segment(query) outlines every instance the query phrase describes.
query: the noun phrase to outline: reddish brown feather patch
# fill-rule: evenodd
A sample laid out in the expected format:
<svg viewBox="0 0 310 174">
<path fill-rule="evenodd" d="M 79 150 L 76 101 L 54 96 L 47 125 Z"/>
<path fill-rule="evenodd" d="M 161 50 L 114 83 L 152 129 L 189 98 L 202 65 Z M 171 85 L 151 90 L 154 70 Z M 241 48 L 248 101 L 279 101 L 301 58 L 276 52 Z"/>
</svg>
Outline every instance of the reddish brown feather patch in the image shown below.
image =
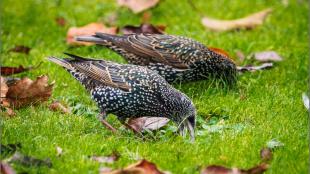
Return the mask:
<svg viewBox="0 0 310 174">
<path fill-rule="evenodd" d="M 223 49 L 212 47 L 208 47 L 208 49 L 216 53 L 224 56 L 230 58 L 229 54 L 225 51 Z"/>
</svg>

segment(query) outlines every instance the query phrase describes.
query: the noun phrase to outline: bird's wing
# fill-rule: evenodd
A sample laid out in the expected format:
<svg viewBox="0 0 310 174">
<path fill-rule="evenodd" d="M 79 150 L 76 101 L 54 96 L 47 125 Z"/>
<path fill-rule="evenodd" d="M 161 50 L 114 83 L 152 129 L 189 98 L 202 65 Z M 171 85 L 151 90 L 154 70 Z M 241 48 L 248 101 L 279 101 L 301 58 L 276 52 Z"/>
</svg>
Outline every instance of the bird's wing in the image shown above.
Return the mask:
<svg viewBox="0 0 310 174">
<path fill-rule="evenodd" d="M 49 57 L 49 60 L 69 70 L 70 71 L 76 71 L 79 73 L 86 75 L 89 79 L 90 80 L 94 80 L 101 85 L 108 86 L 121 89 L 125 91 L 129 91 L 131 88 L 127 83 L 124 77 L 119 73 L 120 69 L 117 65 L 103 60 L 89 59 L 74 55 L 66 53 L 71 58 L 61 59 L 54 57 Z"/>
<path fill-rule="evenodd" d="M 188 67 L 188 63 L 196 60 L 190 60 L 193 58 L 203 54 L 201 51 L 206 48 L 201 44 L 191 39 L 183 37 L 177 36 L 166 35 L 152 34 L 134 34 L 127 36 L 127 43 L 123 42 L 124 43 L 118 43 L 120 47 L 141 57 L 149 59 L 149 62 L 157 63 L 161 63 L 170 65 L 176 68 L 187 69 Z"/>
<path fill-rule="evenodd" d="M 87 61 L 83 62 L 75 62 L 71 64 L 78 70 L 78 71 L 95 80 L 102 83 L 104 85 L 109 86 L 127 91 L 131 90 L 130 89 L 130 86 L 126 83 L 125 79 L 118 73 L 119 71 L 118 67 L 109 66 L 103 61 Z"/>
</svg>

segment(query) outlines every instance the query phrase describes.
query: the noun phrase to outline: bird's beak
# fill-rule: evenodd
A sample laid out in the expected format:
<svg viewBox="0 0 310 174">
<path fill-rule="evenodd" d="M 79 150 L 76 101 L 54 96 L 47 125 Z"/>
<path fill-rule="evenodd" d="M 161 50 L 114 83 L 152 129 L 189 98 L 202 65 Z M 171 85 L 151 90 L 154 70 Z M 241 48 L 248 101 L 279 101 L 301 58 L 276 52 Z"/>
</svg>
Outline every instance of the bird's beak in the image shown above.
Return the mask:
<svg viewBox="0 0 310 174">
<path fill-rule="evenodd" d="M 186 135 L 186 129 L 189 133 L 191 138 L 191 141 L 195 141 L 195 137 L 194 128 L 193 126 L 188 119 L 187 119 L 183 121 L 183 124 L 182 122 L 179 128 L 179 132 L 181 136 L 185 137 Z"/>
</svg>

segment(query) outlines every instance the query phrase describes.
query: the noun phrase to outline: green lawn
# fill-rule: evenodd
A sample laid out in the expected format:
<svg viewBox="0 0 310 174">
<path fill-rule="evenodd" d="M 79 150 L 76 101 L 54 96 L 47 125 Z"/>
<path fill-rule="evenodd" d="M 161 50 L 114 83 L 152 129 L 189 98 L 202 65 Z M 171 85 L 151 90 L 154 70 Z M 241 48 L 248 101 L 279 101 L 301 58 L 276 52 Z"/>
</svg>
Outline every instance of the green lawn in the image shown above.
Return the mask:
<svg viewBox="0 0 310 174">
<path fill-rule="evenodd" d="M 308 87 L 308 22 L 308 5 L 306 1 L 300 3 L 293 1 L 286 7 L 278 0 L 260 0 L 256 1 L 230 0 L 195 1 L 196 6 L 208 16 L 226 19 L 238 18 L 271 6 L 274 10 L 263 25 L 253 30 L 217 33 L 205 29 L 201 24 L 199 14 L 191 9 L 186 0 L 163 0 L 157 7 L 152 9 L 152 24 L 167 24 L 166 33 L 191 37 L 209 46 L 218 47 L 228 51 L 234 58 L 236 50 L 241 50 L 247 55 L 257 51 L 272 50 L 276 51 L 285 59 L 270 70 L 240 75 L 236 89 L 227 90 L 207 81 L 176 85 L 176 87 L 193 99 L 198 111 L 198 133 L 195 144 L 172 133 L 173 124 L 143 140 L 123 128 L 119 135 L 113 135 L 101 125 L 96 118 L 96 106 L 82 86 L 63 69 L 45 60 L 49 55 L 62 56 L 64 51 L 84 56 L 102 58 L 124 63 L 124 59 L 111 51 L 96 46 L 86 47 L 69 47 L 65 41 L 67 29 L 71 26 L 79 26 L 102 20 L 114 11 L 118 13 L 117 25 L 122 26 L 129 24 L 139 25 L 142 14 L 136 15 L 125 8 L 118 8 L 114 0 L 102 0 L 82 1 L 64 0 L 52 1 L 30 0 L 17 1 L 13 0 L 3 0 L 1 6 L 1 54 L 1 61 L 4 66 L 34 65 L 44 61 L 39 69 L 14 76 L 19 77 L 27 76 L 33 78 L 47 73 L 51 81 L 56 81 L 52 98 L 47 104 L 20 109 L 14 118 L 1 117 L 1 140 L 3 144 L 20 142 L 22 146 L 20 151 L 24 154 L 40 158 L 49 157 L 53 164 L 52 168 L 42 167 L 26 167 L 19 164 L 12 165 L 18 172 L 41 173 L 97 173 L 101 166 L 120 168 L 136 161 L 136 157 L 145 158 L 155 163 L 162 169 L 176 173 L 199 173 L 199 167 L 214 164 L 248 168 L 260 163 L 259 151 L 270 140 L 274 138 L 284 143 L 284 147 L 275 150 L 273 160 L 267 173 L 287 173 L 291 174 L 308 173 L 308 131 L 308 117 L 300 96 Z M 47 106 L 54 98 L 76 107 L 77 112 L 67 115 L 50 111 Z M 103 164 L 90 160 L 88 156 L 95 155 L 107 155 L 116 150 L 121 154 L 120 160 L 111 165 Z M 235 127 L 218 132 L 207 133 L 202 125 L 211 124 L 209 117 L 223 119 L 222 124 Z M 7 52 L 16 45 L 25 45 L 32 48 L 29 55 Z M 58 15 L 67 19 L 67 26 L 59 27 L 54 20 Z M 120 123 L 111 115 L 107 120 L 116 127 L 121 127 Z M 64 152 L 60 157 L 56 157 L 56 146 L 60 146 Z"/>
</svg>

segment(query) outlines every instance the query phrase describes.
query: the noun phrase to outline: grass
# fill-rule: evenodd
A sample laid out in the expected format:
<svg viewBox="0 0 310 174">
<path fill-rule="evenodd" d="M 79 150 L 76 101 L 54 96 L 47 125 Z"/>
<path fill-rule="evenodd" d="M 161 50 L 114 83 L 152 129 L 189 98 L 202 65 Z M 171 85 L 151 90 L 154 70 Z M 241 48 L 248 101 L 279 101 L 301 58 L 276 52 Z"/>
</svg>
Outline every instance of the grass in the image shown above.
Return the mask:
<svg viewBox="0 0 310 174">
<path fill-rule="evenodd" d="M 240 75 L 236 90 L 226 90 L 206 81 L 176 85 L 176 87 L 192 98 L 198 110 L 198 131 L 203 131 L 204 119 L 214 115 L 227 116 L 223 125 L 243 125 L 243 130 L 227 129 L 220 132 L 206 133 L 197 136 L 196 142 L 192 144 L 187 140 L 171 133 L 172 124 L 144 141 L 124 129 L 119 135 L 113 135 L 100 124 L 95 117 L 96 107 L 85 90 L 65 71 L 44 59 L 50 55 L 63 56 L 62 52 L 69 52 L 84 56 L 102 58 L 125 63 L 121 57 L 111 51 L 94 46 L 88 47 L 70 47 L 65 43 L 66 32 L 70 26 L 79 26 L 96 21 L 100 21 L 113 12 L 118 13 L 117 25 L 122 26 L 129 24 L 139 25 L 142 14 L 136 15 L 125 8 L 118 8 L 113 0 L 73 1 L 52 1 L 26 0 L 18 2 L 11 0 L 3 0 L 1 6 L 2 13 L 1 20 L 2 27 L 1 34 L 1 58 L 3 66 L 34 65 L 42 61 L 44 62 L 39 69 L 15 76 L 34 78 L 42 74 L 48 74 L 51 80 L 56 82 L 52 98 L 79 105 L 84 111 L 73 114 L 66 115 L 50 111 L 47 104 L 20 109 L 14 118 L 1 117 L 1 140 L 3 144 L 20 142 L 22 146 L 20 152 L 40 158 L 50 157 L 53 163 L 53 168 L 39 167 L 27 167 L 17 164 L 12 165 L 18 172 L 39 173 L 98 173 L 100 166 L 108 166 L 114 168 L 124 167 L 136 161 L 136 157 L 145 158 L 157 164 L 161 169 L 177 173 L 199 173 L 199 167 L 214 164 L 248 168 L 260 163 L 259 151 L 270 140 L 274 138 L 284 143 L 284 147 L 275 150 L 271 166 L 267 173 L 308 173 L 308 140 L 308 121 L 307 112 L 302 103 L 301 94 L 308 89 L 308 27 L 308 3 L 291 1 L 286 7 L 278 0 L 245 1 L 241 0 L 203 1 L 195 1 L 197 7 L 208 16 L 226 19 L 237 18 L 270 7 L 275 10 L 262 26 L 250 31 L 225 32 L 219 33 L 206 30 L 200 23 L 200 17 L 185 1 L 163 0 L 157 7 L 152 9 L 152 23 L 167 25 L 166 33 L 191 37 L 207 45 L 221 48 L 228 51 L 234 58 L 236 50 L 241 50 L 247 55 L 253 52 L 267 50 L 275 50 L 285 59 L 270 70 Z M 89 159 L 88 155 L 107 155 L 115 150 L 121 154 L 120 160 L 110 165 L 103 165 Z M 25 45 L 32 48 L 29 55 L 7 52 L 16 45 Z M 59 27 L 54 20 L 58 15 L 67 19 L 67 26 Z M 121 126 L 113 115 L 107 120 L 116 127 Z M 60 146 L 65 153 L 60 157 L 56 157 L 56 146 Z"/>
</svg>

